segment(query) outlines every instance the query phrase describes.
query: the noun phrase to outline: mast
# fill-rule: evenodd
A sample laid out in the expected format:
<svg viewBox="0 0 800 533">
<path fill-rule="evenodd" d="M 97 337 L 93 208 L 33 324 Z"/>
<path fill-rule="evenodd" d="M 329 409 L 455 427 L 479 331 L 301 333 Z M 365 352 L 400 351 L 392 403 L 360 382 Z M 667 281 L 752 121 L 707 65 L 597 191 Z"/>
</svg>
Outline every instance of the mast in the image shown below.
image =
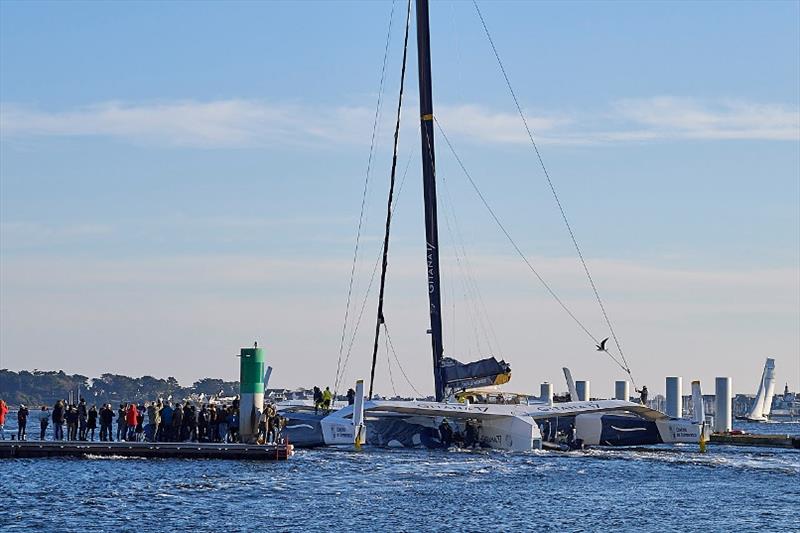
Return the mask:
<svg viewBox="0 0 800 533">
<path fill-rule="evenodd" d="M 422 160 L 425 217 L 426 237 L 426 249 L 431 327 L 430 331 L 432 344 L 433 366 L 436 402 L 444 401 L 444 387 L 441 368 L 443 353 L 440 287 L 439 253 L 434 145 L 434 135 L 429 24 L 429 7 L 428 0 L 416 0 L 416 16 L 421 126 Z"/>
</svg>

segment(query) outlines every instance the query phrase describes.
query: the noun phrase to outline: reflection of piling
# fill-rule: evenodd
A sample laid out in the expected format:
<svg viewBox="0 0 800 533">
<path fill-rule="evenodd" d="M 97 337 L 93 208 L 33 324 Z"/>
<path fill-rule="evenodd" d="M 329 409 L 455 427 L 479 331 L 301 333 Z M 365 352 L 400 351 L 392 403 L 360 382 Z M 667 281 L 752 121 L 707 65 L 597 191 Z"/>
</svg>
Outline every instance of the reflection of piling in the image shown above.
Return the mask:
<svg viewBox="0 0 800 533">
<path fill-rule="evenodd" d="M 552 384 L 548 382 L 545 382 L 540 385 L 540 401 L 547 403 L 549 405 L 553 405 L 553 388 Z"/>
<path fill-rule="evenodd" d="M 264 395 L 264 386 L 265 356 L 263 348 L 242 348 L 240 355 L 240 400 L 239 429 L 241 441 L 247 443 L 255 441 L 258 433 L 258 424 L 263 407 Z"/>
<path fill-rule="evenodd" d="M 670 376 L 672 377 L 666 377 L 666 407 L 665 411 L 667 415 L 673 418 L 682 418 L 682 378 L 680 377 Z"/>
<path fill-rule="evenodd" d="M 714 431 L 719 433 L 728 432 L 732 429 L 732 424 L 731 413 L 732 409 L 731 392 L 731 377 L 716 377 L 715 382 L 715 406 Z"/>
<path fill-rule="evenodd" d="M 576 391 L 578 396 L 577 401 L 588 401 L 590 397 L 590 381 L 587 380 L 575 381 Z"/>
<path fill-rule="evenodd" d="M 630 397 L 629 383 L 627 380 L 615 381 L 615 399 L 628 401 Z"/>
</svg>

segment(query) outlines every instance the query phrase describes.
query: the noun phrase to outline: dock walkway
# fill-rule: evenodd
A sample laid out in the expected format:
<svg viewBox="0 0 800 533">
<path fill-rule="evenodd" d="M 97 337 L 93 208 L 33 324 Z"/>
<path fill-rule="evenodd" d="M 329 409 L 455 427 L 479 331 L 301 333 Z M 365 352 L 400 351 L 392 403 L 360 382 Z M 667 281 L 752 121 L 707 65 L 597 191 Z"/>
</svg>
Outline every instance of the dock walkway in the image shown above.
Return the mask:
<svg viewBox="0 0 800 533">
<path fill-rule="evenodd" d="M 183 442 L 179 443 L 125 442 L 21 441 L 0 441 L 0 458 L 80 457 L 105 456 L 159 458 L 192 458 L 254 460 L 286 460 L 294 454 L 293 444 L 268 444 L 264 445 L 204 443 Z"/>
<path fill-rule="evenodd" d="M 718 444 L 740 446 L 770 447 L 793 448 L 800 448 L 800 436 L 793 436 L 785 434 L 747 434 L 725 433 L 713 433 L 710 438 L 710 444 Z"/>
</svg>

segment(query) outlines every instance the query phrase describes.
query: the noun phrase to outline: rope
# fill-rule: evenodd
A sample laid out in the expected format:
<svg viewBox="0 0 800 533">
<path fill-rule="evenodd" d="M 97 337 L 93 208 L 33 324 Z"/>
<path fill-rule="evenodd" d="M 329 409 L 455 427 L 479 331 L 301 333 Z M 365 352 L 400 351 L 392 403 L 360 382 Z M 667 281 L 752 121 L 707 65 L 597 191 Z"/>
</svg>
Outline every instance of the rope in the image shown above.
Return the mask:
<svg viewBox="0 0 800 533">
<path fill-rule="evenodd" d="M 374 116 L 368 160 L 362 196 L 358 226 L 348 289 L 346 309 L 343 322 L 337 365 L 335 384 L 334 389 L 338 388 L 340 377 L 342 357 L 351 302 L 356 267 L 361 235 L 364 221 L 364 216 L 370 176 L 374 154 L 380 113 L 382 106 L 386 68 L 387 64 L 390 40 L 396 2 L 393 0 L 391 10 L 382 65 L 376 108 Z"/>
<path fill-rule="evenodd" d="M 436 117 L 433 117 L 441 134 L 460 167 L 485 207 L 517 253 L 548 292 L 560 305 L 576 323 L 594 342 L 599 343 L 598 339 L 594 336 L 572 312 L 537 271 L 530 262 L 506 229 L 480 190 L 460 158 Z"/>
<path fill-rule="evenodd" d="M 546 167 L 531 130 L 519 103 L 501 59 L 476 0 L 472 1 L 482 25 L 514 102 L 546 179 L 579 258 L 615 344 L 624 364 L 623 368 L 629 376 L 635 385 L 635 381 L 631 373 L 629 365 L 600 295 L 568 219 L 564 208 L 560 200 Z M 603 350 L 610 356 L 609 350 Z"/>
<path fill-rule="evenodd" d="M 341 374 L 335 386 L 334 395 L 338 390 L 338 388 L 345 376 L 348 364 L 357 335 L 374 281 L 377 270 L 381 260 L 383 248 L 381 247 L 375 262 L 367 289 L 363 298 L 358 317 L 350 339 L 346 356 L 342 368 Z M 403 177 L 400 184 L 395 200 L 393 208 L 393 215 L 396 211 L 399 199 L 404 189 L 404 186 L 410 165 L 414 152 L 411 152 L 407 161 Z"/>
<path fill-rule="evenodd" d="M 373 397 L 373 390 L 378 347 L 381 323 L 384 323 L 383 307 L 386 275 L 388 264 L 388 256 L 393 198 L 396 176 L 398 153 L 399 136 L 407 60 L 408 44 L 411 10 L 411 0 L 408 3 L 401 72 L 394 137 L 394 141 L 389 193 L 387 203 L 387 213 L 383 246 L 382 263 L 377 316 L 371 369 L 370 373 L 369 398 Z"/>
<path fill-rule="evenodd" d="M 385 322 L 383 325 L 387 341 L 392 353 L 401 372 L 403 376 L 413 391 L 414 391 L 418 398 L 422 398 L 424 396 L 416 388 L 413 383 L 409 378 L 406 373 L 398 357 L 389 333 L 388 326 Z"/>
<path fill-rule="evenodd" d="M 392 370 L 391 359 L 389 356 L 389 350 L 388 337 L 384 341 L 386 354 L 388 371 L 391 385 L 395 397 L 399 396 L 397 392 L 393 376 Z"/>
</svg>

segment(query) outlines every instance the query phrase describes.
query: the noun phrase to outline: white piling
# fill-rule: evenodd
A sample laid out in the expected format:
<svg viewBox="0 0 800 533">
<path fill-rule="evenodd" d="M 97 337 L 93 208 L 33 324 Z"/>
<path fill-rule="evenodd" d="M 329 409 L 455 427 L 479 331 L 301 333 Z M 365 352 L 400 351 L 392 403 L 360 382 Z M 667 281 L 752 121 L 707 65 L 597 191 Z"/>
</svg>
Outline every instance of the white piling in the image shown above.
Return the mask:
<svg viewBox="0 0 800 533">
<path fill-rule="evenodd" d="M 629 401 L 630 395 L 629 382 L 626 380 L 615 381 L 615 399 Z"/>
<path fill-rule="evenodd" d="M 680 377 L 670 376 L 672 377 L 666 377 L 666 414 L 673 418 L 682 418 L 682 378 Z"/>
<path fill-rule="evenodd" d="M 714 432 L 729 432 L 732 428 L 732 420 L 731 415 L 732 411 L 731 388 L 731 377 L 716 377 L 715 382 L 715 405 Z"/>
<path fill-rule="evenodd" d="M 692 421 L 698 424 L 702 424 L 705 420 L 704 406 L 700 384 L 700 381 L 696 380 L 691 383 L 692 391 L 692 398 L 693 410 Z"/>
<path fill-rule="evenodd" d="M 581 380 L 575 382 L 576 390 L 578 398 L 576 399 L 579 401 L 588 401 L 590 398 L 590 380 Z"/>
<path fill-rule="evenodd" d="M 548 382 L 545 382 L 540 385 L 540 401 L 545 402 L 549 405 L 553 405 L 553 388 L 552 384 Z"/>
</svg>

